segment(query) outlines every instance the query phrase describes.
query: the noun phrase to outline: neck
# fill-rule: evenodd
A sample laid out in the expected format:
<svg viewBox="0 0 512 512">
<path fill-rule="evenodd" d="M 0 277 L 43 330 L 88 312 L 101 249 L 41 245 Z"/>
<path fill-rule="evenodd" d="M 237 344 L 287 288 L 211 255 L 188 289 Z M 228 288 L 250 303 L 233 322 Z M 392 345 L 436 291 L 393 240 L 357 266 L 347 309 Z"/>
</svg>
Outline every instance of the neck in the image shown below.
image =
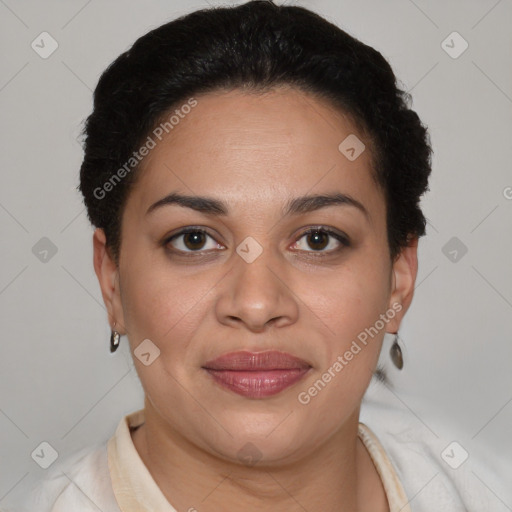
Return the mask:
<svg viewBox="0 0 512 512">
<path fill-rule="evenodd" d="M 134 444 L 141 458 L 169 503 L 178 511 L 216 512 L 238 508 L 248 512 L 267 510 L 271 508 L 273 512 L 307 511 L 350 512 L 365 510 L 384 512 L 389 510 L 381 481 L 366 449 L 357 434 L 359 410 L 354 413 L 337 432 L 297 463 L 284 465 L 257 463 L 251 466 L 224 459 L 197 446 L 171 428 L 146 399 L 145 404 L 145 423 L 132 434 Z"/>
</svg>

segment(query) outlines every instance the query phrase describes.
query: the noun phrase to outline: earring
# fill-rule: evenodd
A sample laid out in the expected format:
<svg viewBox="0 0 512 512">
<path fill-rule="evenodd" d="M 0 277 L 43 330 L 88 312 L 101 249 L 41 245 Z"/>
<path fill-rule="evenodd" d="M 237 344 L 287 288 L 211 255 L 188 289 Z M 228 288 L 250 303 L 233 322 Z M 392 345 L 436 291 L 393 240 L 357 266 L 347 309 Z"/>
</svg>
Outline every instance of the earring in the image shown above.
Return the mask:
<svg viewBox="0 0 512 512">
<path fill-rule="evenodd" d="M 110 340 L 110 352 L 112 353 L 116 351 L 119 345 L 120 339 L 120 334 L 119 332 L 115 330 L 115 321 L 114 324 L 114 330 L 112 330 Z"/>
<path fill-rule="evenodd" d="M 390 356 L 392 361 L 396 368 L 400 370 L 403 368 L 404 364 L 402 350 L 398 342 L 399 337 L 397 332 L 395 335 L 394 341 L 390 349 Z"/>
</svg>

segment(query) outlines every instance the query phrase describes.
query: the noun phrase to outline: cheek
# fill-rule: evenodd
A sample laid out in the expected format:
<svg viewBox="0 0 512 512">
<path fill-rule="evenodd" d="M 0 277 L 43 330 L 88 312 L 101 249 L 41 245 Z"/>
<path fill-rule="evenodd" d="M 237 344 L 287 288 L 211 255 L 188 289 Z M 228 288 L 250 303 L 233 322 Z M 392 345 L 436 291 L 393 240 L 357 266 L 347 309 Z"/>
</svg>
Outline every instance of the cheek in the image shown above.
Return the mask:
<svg viewBox="0 0 512 512">
<path fill-rule="evenodd" d="M 323 279 L 321 284 L 317 287 L 312 287 L 310 282 L 304 282 L 303 287 L 303 294 L 309 298 L 308 303 L 321 315 L 330 331 L 342 341 L 355 336 L 362 330 L 374 324 L 380 314 L 385 312 L 390 291 L 389 286 L 389 276 L 387 267 L 374 261 L 367 264 L 363 262 L 341 267 L 330 275 L 328 279 Z"/>
<path fill-rule="evenodd" d="M 138 265 L 133 268 L 127 267 L 122 275 L 122 293 L 123 309 L 126 325 L 133 348 L 144 339 L 149 338 L 159 347 L 163 355 L 168 352 L 175 352 L 183 349 L 198 327 L 200 322 L 198 316 L 202 315 L 210 300 L 208 291 L 214 286 L 206 274 L 197 274 L 188 276 L 184 273 L 172 272 L 165 266 L 153 264 L 145 267 Z"/>
<path fill-rule="evenodd" d="M 334 403 L 355 404 L 364 392 L 371 378 L 379 356 L 382 340 L 386 331 L 386 325 L 381 316 L 386 314 L 389 294 L 389 268 L 385 259 L 378 261 L 373 257 L 370 262 L 361 257 L 360 262 L 339 269 L 330 279 L 324 279 L 318 288 L 311 287 L 311 283 L 303 283 L 303 292 L 308 299 L 305 303 L 317 314 L 310 316 L 323 334 L 324 349 L 319 351 L 318 369 L 313 384 L 315 388 L 303 389 L 318 406 L 327 405 L 331 399 Z M 340 407 L 339 414 L 343 413 Z"/>
<path fill-rule="evenodd" d="M 355 281 L 345 280 L 343 288 L 332 285 L 322 293 L 322 319 L 329 329 L 323 328 L 326 335 L 319 341 L 324 345 L 317 353 L 319 363 L 310 379 L 300 387 L 296 398 L 300 408 L 307 414 L 320 414 L 323 418 L 322 431 L 334 431 L 359 404 L 369 384 L 378 360 L 385 329 L 375 329 L 376 324 L 386 307 L 384 293 L 376 293 L 374 286 L 364 287 L 365 280 Z"/>
<path fill-rule="evenodd" d="M 130 276 L 125 282 L 123 289 L 123 308 L 133 360 L 140 380 L 147 395 L 157 408 L 162 404 L 174 404 L 175 410 L 183 410 L 187 402 L 187 395 L 175 391 L 177 382 L 184 383 L 186 388 L 190 388 L 190 372 L 193 361 L 191 357 L 191 343 L 201 323 L 199 316 L 204 314 L 205 307 L 209 307 L 207 292 L 211 287 L 203 278 L 201 288 L 192 285 L 193 279 L 168 273 L 163 269 L 153 267 L 143 273 L 135 271 L 125 274 Z M 148 351 L 151 355 L 150 363 L 146 365 L 137 355 Z M 141 345 L 148 338 L 156 347 L 151 344 Z M 140 347 L 145 347 L 144 351 Z"/>
</svg>

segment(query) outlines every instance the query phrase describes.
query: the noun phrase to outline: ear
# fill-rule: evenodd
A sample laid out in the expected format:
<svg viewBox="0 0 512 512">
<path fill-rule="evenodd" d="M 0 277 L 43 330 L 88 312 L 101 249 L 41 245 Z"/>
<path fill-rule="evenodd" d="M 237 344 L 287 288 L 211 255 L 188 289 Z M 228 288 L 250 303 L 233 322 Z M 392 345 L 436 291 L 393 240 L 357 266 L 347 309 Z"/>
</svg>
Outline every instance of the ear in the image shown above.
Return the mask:
<svg viewBox="0 0 512 512">
<path fill-rule="evenodd" d="M 125 325 L 119 287 L 119 275 L 118 268 L 112 257 L 106 245 L 106 237 L 103 229 L 97 228 L 93 235 L 93 247 L 94 269 L 99 282 L 103 298 L 108 313 L 110 328 L 115 329 L 121 334 L 126 334 Z"/>
<path fill-rule="evenodd" d="M 402 320 L 412 301 L 413 297 L 418 267 L 417 252 L 418 242 L 418 238 L 414 237 L 409 243 L 400 253 L 394 261 L 392 269 L 392 284 L 390 297 L 388 307 L 396 311 L 396 315 L 387 324 L 387 332 L 392 333 L 398 332 Z"/>
</svg>

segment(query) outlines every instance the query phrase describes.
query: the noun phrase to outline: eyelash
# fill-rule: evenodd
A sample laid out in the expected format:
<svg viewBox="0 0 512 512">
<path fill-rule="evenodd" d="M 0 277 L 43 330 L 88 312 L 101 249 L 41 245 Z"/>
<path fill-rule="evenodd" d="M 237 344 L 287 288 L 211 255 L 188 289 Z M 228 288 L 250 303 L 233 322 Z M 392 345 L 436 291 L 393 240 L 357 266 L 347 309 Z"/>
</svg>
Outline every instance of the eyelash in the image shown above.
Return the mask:
<svg viewBox="0 0 512 512">
<path fill-rule="evenodd" d="M 336 232 L 324 226 L 315 226 L 309 228 L 300 234 L 294 243 L 296 243 L 309 234 L 322 233 L 337 240 L 342 245 L 339 248 L 327 251 L 322 250 L 318 251 L 313 250 L 309 251 L 304 251 L 298 250 L 298 252 L 303 252 L 310 253 L 314 257 L 325 257 L 337 253 L 346 248 L 351 246 L 349 239 L 346 235 Z M 200 227 L 190 226 L 169 237 L 165 238 L 162 244 L 165 248 L 174 240 L 184 235 L 194 233 L 201 233 L 213 239 L 215 238 L 206 231 L 206 230 Z M 209 250 L 183 251 L 180 249 L 169 249 L 170 252 L 185 257 L 197 257 L 202 255 Z"/>
</svg>

